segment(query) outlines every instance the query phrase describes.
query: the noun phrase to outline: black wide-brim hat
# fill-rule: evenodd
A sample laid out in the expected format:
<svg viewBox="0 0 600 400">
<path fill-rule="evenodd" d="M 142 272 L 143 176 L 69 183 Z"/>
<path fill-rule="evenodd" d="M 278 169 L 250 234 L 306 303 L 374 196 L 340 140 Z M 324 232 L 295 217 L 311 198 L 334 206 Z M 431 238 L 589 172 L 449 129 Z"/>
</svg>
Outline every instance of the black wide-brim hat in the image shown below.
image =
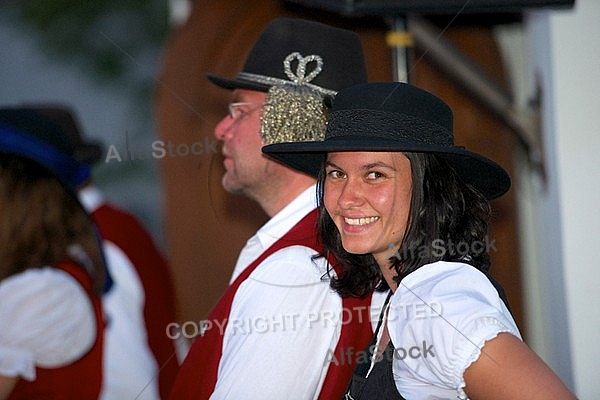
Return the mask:
<svg viewBox="0 0 600 400">
<path fill-rule="evenodd" d="M 324 140 L 319 142 L 293 142 L 272 144 L 263 147 L 262 151 L 271 157 L 295 169 L 316 177 L 323 166 L 327 153 L 332 152 L 355 151 L 418 152 L 433 153 L 446 160 L 463 180 L 473 186 L 489 199 L 494 199 L 507 192 L 511 184 L 510 178 L 504 169 L 490 159 L 459 146 L 454 146 L 452 111 L 446 103 L 428 92 L 411 85 L 397 82 L 360 84 L 340 91 L 335 97 Z"/>
<path fill-rule="evenodd" d="M 359 83 L 367 82 L 367 74 L 362 47 L 359 35 L 353 32 L 312 21 L 294 18 L 278 18 L 271 21 L 261 33 L 246 59 L 243 69 L 234 80 L 209 73 L 205 74 L 210 81 L 225 89 L 234 89 L 239 88 L 267 92 L 272 85 L 303 84 L 315 88 L 328 96 L 332 96 L 341 89 Z"/>
</svg>

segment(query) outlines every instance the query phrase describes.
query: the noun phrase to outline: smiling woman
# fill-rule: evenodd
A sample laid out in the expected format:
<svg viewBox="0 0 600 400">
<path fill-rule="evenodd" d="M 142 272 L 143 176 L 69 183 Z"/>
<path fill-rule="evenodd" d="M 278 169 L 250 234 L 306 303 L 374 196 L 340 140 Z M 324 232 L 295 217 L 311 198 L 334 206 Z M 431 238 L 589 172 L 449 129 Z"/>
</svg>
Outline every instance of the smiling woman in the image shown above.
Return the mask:
<svg viewBox="0 0 600 400">
<path fill-rule="evenodd" d="M 342 90 L 336 96 L 324 141 L 319 142 L 285 143 L 266 146 L 263 151 L 283 163 L 310 174 L 319 176 L 320 215 L 319 224 L 326 251 L 334 254 L 341 272 L 331 280 L 333 288 L 343 295 L 365 295 L 375 288 L 382 290 L 391 289 L 387 305 L 381 315 L 379 326 L 368 349 L 370 357 L 363 357 L 348 387 L 346 398 L 424 399 L 433 397 L 443 399 L 569 399 L 574 397 L 553 372 L 523 342 L 502 290 L 489 275 L 489 255 L 474 244 L 486 241 L 491 209 L 488 201 L 504 194 L 510 188 L 510 179 L 502 168 L 487 158 L 454 145 L 451 110 L 442 100 L 416 87 L 400 83 L 370 83 Z M 399 303 L 442 304 L 443 317 L 424 320 L 398 317 Z M 412 344 L 429 343 L 436 357 L 399 359 L 393 356 L 400 347 Z M 390 246 L 427 246 L 434 243 L 445 251 L 389 253 Z M 451 244 L 460 243 L 464 251 L 451 251 Z"/>
</svg>

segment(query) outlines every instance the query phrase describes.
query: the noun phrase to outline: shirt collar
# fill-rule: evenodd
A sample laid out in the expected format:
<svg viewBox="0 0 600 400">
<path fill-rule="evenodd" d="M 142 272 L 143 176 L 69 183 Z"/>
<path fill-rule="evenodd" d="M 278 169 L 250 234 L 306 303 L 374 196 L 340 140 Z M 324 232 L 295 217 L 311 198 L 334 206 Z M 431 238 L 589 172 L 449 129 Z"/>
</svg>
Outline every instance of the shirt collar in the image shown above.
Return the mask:
<svg viewBox="0 0 600 400">
<path fill-rule="evenodd" d="M 267 248 L 280 238 L 301 220 L 306 215 L 317 207 L 316 190 L 316 185 L 313 184 L 298 196 L 278 213 L 275 215 L 264 225 L 257 231 L 256 236 L 262 245 L 263 249 Z"/>
<path fill-rule="evenodd" d="M 99 189 L 95 187 L 90 184 L 81 189 L 78 190 L 78 194 L 79 200 L 85 209 L 88 213 L 92 213 L 98 209 L 104 202 L 104 198 L 102 194 Z"/>
</svg>

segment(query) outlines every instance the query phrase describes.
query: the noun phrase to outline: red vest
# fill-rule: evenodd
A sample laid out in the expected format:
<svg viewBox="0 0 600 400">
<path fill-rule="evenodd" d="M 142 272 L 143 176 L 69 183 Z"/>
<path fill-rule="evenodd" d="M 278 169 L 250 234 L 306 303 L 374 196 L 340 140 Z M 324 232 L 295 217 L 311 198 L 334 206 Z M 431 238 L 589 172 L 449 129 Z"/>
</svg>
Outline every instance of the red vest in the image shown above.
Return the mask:
<svg viewBox="0 0 600 400">
<path fill-rule="evenodd" d="M 92 292 L 92 283 L 90 278 L 82 268 L 70 263 L 63 263 L 56 267 L 72 275 L 85 290 L 92 303 L 96 318 L 96 340 L 90 351 L 77 361 L 65 366 L 51 369 L 36 367 L 36 380 L 31 382 L 21 379 L 19 380 L 7 400 L 26 400 L 39 399 L 70 400 L 74 399 L 87 400 L 98 399 L 102 383 L 102 364 L 103 336 L 104 324 L 99 297 Z"/>
<path fill-rule="evenodd" d="M 190 399 L 199 400 L 208 399 L 214 390 L 216 384 L 218 368 L 221 355 L 223 338 L 221 329 L 210 329 L 201 336 L 197 337 L 181 367 L 173 390 L 170 396 L 172 400 Z M 270 247 L 245 269 L 226 291 L 210 314 L 207 320 L 216 321 L 227 321 L 234 297 L 239 287 L 258 266 L 270 255 L 283 248 L 295 245 L 301 245 L 322 253 L 322 245 L 318 242 L 316 232 L 317 210 L 313 210 L 281 238 Z M 352 317 L 346 318 L 351 322 L 342 325 L 340 337 L 334 353 L 336 357 L 345 353 L 344 349 L 361 350 L 366 347 L 373 334 L 368 310 L 371 302 L 371 296 L 361 299 L 349 297 L 342 300 L 342 308 L 352 313 Z M 342 397 L 355 366 L 354 362 L 330 363 L 326 377 L 320 393 L 319 399 L 338 399 Z"/>
<path fill-rule="evenodd" d="M 167 335 L 167 326 L 176 320 L 175 311 L 175 298 L 170 269 L 165 259 L 156 247 L 152 238 L 145 229 L 133 216 L 104 202 L 98 209 L 90 214 L 96 224 L 102 238 L 110 241 L 122 250 L 130 260 L 133 265 L 142 284 L 145 296 L 144 315 L 148 345 L 156 360 L 159 368 L 158 383 L 161 398 L 166 399 L 174 382 L 179 367 L 175 353 L 174 342 Z"/>
</svg>

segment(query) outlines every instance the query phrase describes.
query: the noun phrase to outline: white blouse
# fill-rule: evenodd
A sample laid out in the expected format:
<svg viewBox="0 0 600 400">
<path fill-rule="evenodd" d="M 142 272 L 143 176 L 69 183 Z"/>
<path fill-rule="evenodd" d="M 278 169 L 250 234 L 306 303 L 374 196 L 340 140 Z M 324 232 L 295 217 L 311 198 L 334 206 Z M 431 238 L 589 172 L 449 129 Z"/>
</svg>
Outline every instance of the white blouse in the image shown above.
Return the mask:
<svg viewBox="0 0 600 400">
<path fill-rule="evenodd" d="M 0 375 L 12 377 L 19 376 L 32 382 L 36 378 L 35 367 L 56 368 L 70 363 L 78 359 L 91 349 L 95 341 L 96 333 L 96 320 L 92 304 L 87 294 L 77 281 L 67 273 L 55 268 L 46 267 L 38 269 L 30 269 L 0 281 Z"/>
<path fill-rule="evenodd" d="M 484 274 L 467 264 L 452 262 L 437 262 L 422 267 L 405 278 L 390 300 L 388 322 L 390 338 L 395 347 L 392 365 L 396 386 L 404 398 L 411 399 L 467 399 L 463 375 L 468 366 L 481 356 L 486 356 L 482 349 L 486 341 L 495 338 L 500 332 L 508 332 L 522 339 L 514 320 L 493 286 Z"/>
</svg>

